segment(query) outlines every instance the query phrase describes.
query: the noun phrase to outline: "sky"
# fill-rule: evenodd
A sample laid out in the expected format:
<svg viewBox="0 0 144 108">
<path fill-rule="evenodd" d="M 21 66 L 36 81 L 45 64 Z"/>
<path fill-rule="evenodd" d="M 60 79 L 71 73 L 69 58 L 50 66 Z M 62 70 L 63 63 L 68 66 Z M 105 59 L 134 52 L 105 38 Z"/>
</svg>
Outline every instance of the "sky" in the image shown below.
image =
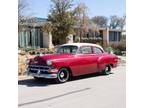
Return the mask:
<svg viewBox="0 0 144 108">
<path fill-rule="evenodd" d="M 114 15 L 123 16 L 125 13 L 126 15 L 126 1 L 124 0 L 74 0 L 74 5 L 76 5 L 78 3 L 85 3 L 88 8 L 88 15 L 90 18 L 96 16 L 102 16 L 111 17 L 109 16 Z M 47 16 L 49 12 L 51 3 L 50 0 L 30 0 L 26 1 L 28 2 L 29 9 L 31 13 L 32 16 L 37 17 L 43 18 L 47 18 Z"/>
</svg>

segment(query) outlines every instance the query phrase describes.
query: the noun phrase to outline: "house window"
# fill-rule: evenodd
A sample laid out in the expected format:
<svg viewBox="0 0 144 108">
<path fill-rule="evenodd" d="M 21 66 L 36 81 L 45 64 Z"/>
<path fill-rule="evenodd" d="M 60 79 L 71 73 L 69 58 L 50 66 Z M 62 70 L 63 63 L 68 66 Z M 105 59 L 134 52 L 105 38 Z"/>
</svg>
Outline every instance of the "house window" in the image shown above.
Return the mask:
<svg viewBox="0 0 144 108">
<path fill-rule="evenodd" d="M 98 31 L 100 32 L 100 37 L 103 37 L 103 31 L 102 30 Z"/>
<path fill-rule="evenodd" d="M 30 30 L 29 33 L 29 44 L 27 45 L 32 46 L 32 34 Z"/>
<path fill-rule="evenodd" d="M 109 41 L 120 41 L 121 36 L 121 32 L 110 31 L 109 34 Z"/>
<path fill-rule="evenodd" d="M 117 36 L 119 42 L 121 39 L 121 32 L 118 32 L 118 38 Z"/>
<path fill-rule="evenodd" d="M 40 47 L 43 47 L 43 32 L 40 28 Z"/>
<path fill-rule="evenodd" d="M 109 41 L 116 41 L 115 36 L 115 32 L 110 31 L 109 34 Z"/>
</svg>

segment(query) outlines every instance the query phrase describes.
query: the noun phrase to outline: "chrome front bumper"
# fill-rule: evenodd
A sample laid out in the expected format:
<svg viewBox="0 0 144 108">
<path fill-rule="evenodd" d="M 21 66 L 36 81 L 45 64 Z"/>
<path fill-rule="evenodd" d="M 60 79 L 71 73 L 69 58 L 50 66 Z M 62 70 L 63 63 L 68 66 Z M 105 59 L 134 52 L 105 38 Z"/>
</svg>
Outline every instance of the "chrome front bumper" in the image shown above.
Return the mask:
<svg viewBox="0 0 144 108">
<path fill-rule="evenodd" d="M 30 76 L 43 78 L 49 78 L 47 79 L 57 78 L 57 74 L 43 74 L 31 73 L 28 72 L 27 75 Z"/>
<path fill-rule="evenodd" d="M 48 79 L 53 78 L 57 78 L 57 74 L 58 70 L 53 68 L 51 68 L 47 66 L 39 66 L 31 65 L 27 67 L 27 75 L 30 76 L 44 78 L 50 78 Z"/>
</svg>

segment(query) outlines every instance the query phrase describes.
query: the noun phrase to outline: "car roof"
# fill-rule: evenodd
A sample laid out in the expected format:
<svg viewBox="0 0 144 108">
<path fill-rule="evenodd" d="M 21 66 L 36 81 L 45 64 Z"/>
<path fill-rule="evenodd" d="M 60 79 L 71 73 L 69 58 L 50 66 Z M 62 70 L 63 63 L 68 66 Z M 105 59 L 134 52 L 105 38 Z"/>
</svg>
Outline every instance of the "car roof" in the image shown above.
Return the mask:
<svg viewBox="0 0 144 108">
<path fill-rule="evenodd" d="M 98 47 L 102 49 L 103 49 L 100 45 L 89 43 L 67 43 L 69 44 L 64 44 L 60 46 L 73 45 L 80 47 L 83 46 L 93 46 Z"/>
</svg>

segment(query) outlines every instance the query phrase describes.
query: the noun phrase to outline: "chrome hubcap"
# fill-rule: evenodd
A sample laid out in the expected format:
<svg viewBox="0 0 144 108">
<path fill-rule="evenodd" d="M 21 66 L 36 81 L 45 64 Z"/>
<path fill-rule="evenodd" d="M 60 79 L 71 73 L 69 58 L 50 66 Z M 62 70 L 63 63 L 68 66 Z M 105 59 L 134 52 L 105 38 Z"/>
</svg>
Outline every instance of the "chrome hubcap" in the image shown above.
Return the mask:
<svg viewBox="0 0 144 108">
<path fill-rule="evenodd" d="M 68 80 L 69 76 L 69 72 L 65 69 L 61 70 L 59 72 L 58 78 L 60 82 L 64 82 Z"/>
<path fill-rule="evenodd" d="M 61 72 L 60 75 L 61 78 L 65 77 L 64 76 L 64 72 Z"/>
<path fill-rule="evenodd" d="M 109 71 L 109 67 L 106 67 L 105 71 L 108 72 Z"/>
</svg>

